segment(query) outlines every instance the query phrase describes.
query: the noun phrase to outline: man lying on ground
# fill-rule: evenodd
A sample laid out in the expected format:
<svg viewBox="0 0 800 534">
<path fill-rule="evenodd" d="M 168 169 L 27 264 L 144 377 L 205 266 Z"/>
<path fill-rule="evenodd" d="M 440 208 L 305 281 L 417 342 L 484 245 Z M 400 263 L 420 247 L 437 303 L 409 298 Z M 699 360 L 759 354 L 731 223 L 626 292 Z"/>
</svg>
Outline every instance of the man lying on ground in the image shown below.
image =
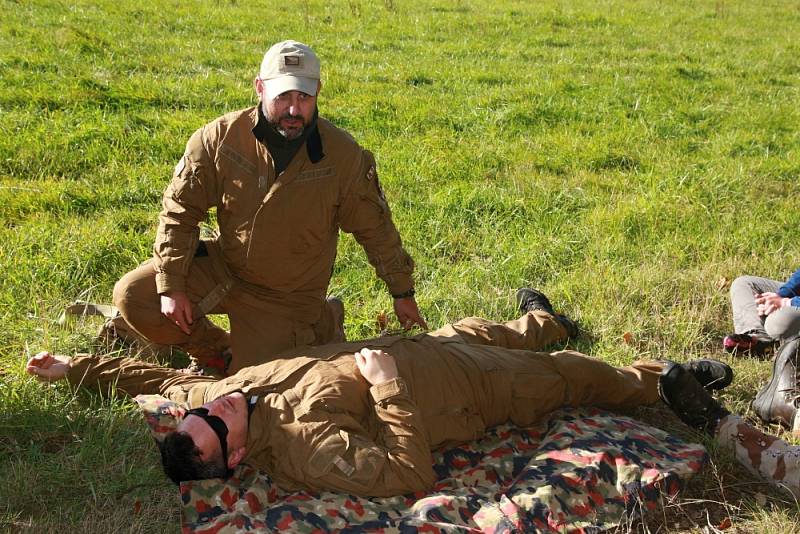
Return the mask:
<svg viewBox="0 0 800 534">
<path fill-rule="evenodd" d="M 657 401 L 662 362 L 639 362 L 621 369 L 573 351 L 535 352 L 545 346 L 577 334 L 577 325 L 567 317 L 555 313 L 546 296 L 532 289 L 520 289 L 516 294 L 522 317 L 504 324 L 470 317 L 431 333 L 408 338 L 390 337 L 358 342 L 294 349 L 265 364 L 248 367 L 222 380 L 159 367 L 133 359 L 84 356 L 69 358 L 42 353 L 28 361 L 28 372 L 50 380 L 67 377 L 70 383 L 107 390 L 111 387 L 131 395 L 157 393 L 191 407 L 176 431 L 168 435 L 161 446 L 165 471 L 175 481 L 223 477 L 241 462 L 266 471 L 278 485 L 287 490 L 336 491 L 365 496 L 387 496 L 429 490 L 435 481 L 430 452 L 433 448 L 480 438 L 487 428 L 509 420 L 520 426 L 529 425 L 561 406 L 595 405 L 611 408 L 628 408 Z M 716 389 L 728 385 L 732 376 L 729 366 L 712 360 L 700 360 L 683 366 L 703 384 Z"/>
<path fill-rule="evenodd" d="M 693 375 L 672 362 L 665 367 L 658 387 L 662 398 L 687 425 L 703 430 L 723 446 L 732 449 L 737 460 L 750 471 L 765 478 L 770 483 L 788 490 L 800 499 L 800 446 L 794 446 L 776 437 L 765 434 L 745 421 L 742 417 L 732 414 L 707 392 Z M 775 360 L 771 379 L 760 391 L 753 402 L 753 408 L 759 417 L 768 422 L 779 422 L 794 429 L 795 435 L 800 435 L 800 413 L 797 408 L 799 394 L 797 370 L 800 339 L 794 338 L 783 345 Z"/>
</svg>

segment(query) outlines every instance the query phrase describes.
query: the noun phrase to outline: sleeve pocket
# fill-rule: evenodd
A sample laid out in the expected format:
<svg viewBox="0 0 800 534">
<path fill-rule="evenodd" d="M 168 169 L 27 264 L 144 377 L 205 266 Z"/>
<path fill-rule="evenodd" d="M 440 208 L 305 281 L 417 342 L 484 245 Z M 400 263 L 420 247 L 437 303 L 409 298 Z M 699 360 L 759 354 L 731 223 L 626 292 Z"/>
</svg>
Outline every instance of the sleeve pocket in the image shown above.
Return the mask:
<svg viewBox="0 0 800 534">
<path fill-rule="evenodd" d="M 373 443 L 358 436 L 343 431 L 339 431 L 323 439 L 316 447 L 308 461 L 306 468 L 307 474 L 314 479 L 324 479 L 328 482 L 327 486 L 349 490 L 365 490 L 371 487 L 379 474 L 385 460 L 385 453 Z"/>
</svg>

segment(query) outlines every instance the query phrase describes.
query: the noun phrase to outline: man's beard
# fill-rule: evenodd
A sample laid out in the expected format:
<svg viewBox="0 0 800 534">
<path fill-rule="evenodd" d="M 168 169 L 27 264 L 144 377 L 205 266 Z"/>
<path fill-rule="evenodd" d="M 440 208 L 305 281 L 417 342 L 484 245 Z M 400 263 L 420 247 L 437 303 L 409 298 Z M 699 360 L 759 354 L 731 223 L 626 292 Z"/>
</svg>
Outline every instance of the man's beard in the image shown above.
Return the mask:
<svg viewBox="0 0 800 534">
<path fill-rule="evenodd" d="M 268 123 L 276 131 L 286 139 L 289 141 L 299 138 L 304 132 L 306 127 L 310 126 L 310 121 L 306 121 L 302 115 L 292 115 L 288 112 L 281 115 L 274 119 L 270 118 L 268 114 L 265 105 L 264 107 L 263 112 L 265 117 L 267 117 Z M 280 120 L 291 119 L 301 121 L 301 126 L 287 129 L 283 128 L 280 124 Z"/>
</svg>

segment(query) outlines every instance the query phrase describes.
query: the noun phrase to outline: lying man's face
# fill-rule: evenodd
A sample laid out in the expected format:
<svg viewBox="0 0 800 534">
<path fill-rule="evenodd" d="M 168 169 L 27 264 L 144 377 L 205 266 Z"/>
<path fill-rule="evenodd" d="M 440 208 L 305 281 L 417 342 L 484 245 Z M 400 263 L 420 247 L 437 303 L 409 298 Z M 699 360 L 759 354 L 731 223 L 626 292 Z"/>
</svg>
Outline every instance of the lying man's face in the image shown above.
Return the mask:
<svg viewBox="0 0 800 534">
<path fill-rule="evenodd" d="M 243 458 L 246 452 L 245 448 L 248 428 L 248 414 L 247 401 L 241 392 L 236 392 L 218 398 L 204 405 L 193 414 L 191 409 L 176 429 L 191 436 L 199 452 L 201 461 L 215 461 L 223 455 L 223 447 L 220 439 L 225 438 L 227 469 L 233 469 Z"/>
</svg>

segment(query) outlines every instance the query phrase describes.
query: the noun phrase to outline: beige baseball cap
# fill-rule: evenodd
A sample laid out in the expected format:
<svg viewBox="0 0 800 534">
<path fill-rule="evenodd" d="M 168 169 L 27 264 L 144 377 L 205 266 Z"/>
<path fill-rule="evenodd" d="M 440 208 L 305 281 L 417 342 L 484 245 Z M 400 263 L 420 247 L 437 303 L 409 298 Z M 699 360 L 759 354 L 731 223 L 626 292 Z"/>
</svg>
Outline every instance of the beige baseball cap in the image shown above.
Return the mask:
<svg viewBox="0 0 800 534">
<path fill-rule="evenodd" d="M 267 95 L 271 99 L 287 91 L 296 90 L 311 95 L 316 95 L 320 76 L 320 63 L 318 58 L 311 48 L 304 44 L 293 40 L 287 40 L 276 44 L 269 48 L 262 61 L 259 76 L 263 82 Z"/>
</svg>

